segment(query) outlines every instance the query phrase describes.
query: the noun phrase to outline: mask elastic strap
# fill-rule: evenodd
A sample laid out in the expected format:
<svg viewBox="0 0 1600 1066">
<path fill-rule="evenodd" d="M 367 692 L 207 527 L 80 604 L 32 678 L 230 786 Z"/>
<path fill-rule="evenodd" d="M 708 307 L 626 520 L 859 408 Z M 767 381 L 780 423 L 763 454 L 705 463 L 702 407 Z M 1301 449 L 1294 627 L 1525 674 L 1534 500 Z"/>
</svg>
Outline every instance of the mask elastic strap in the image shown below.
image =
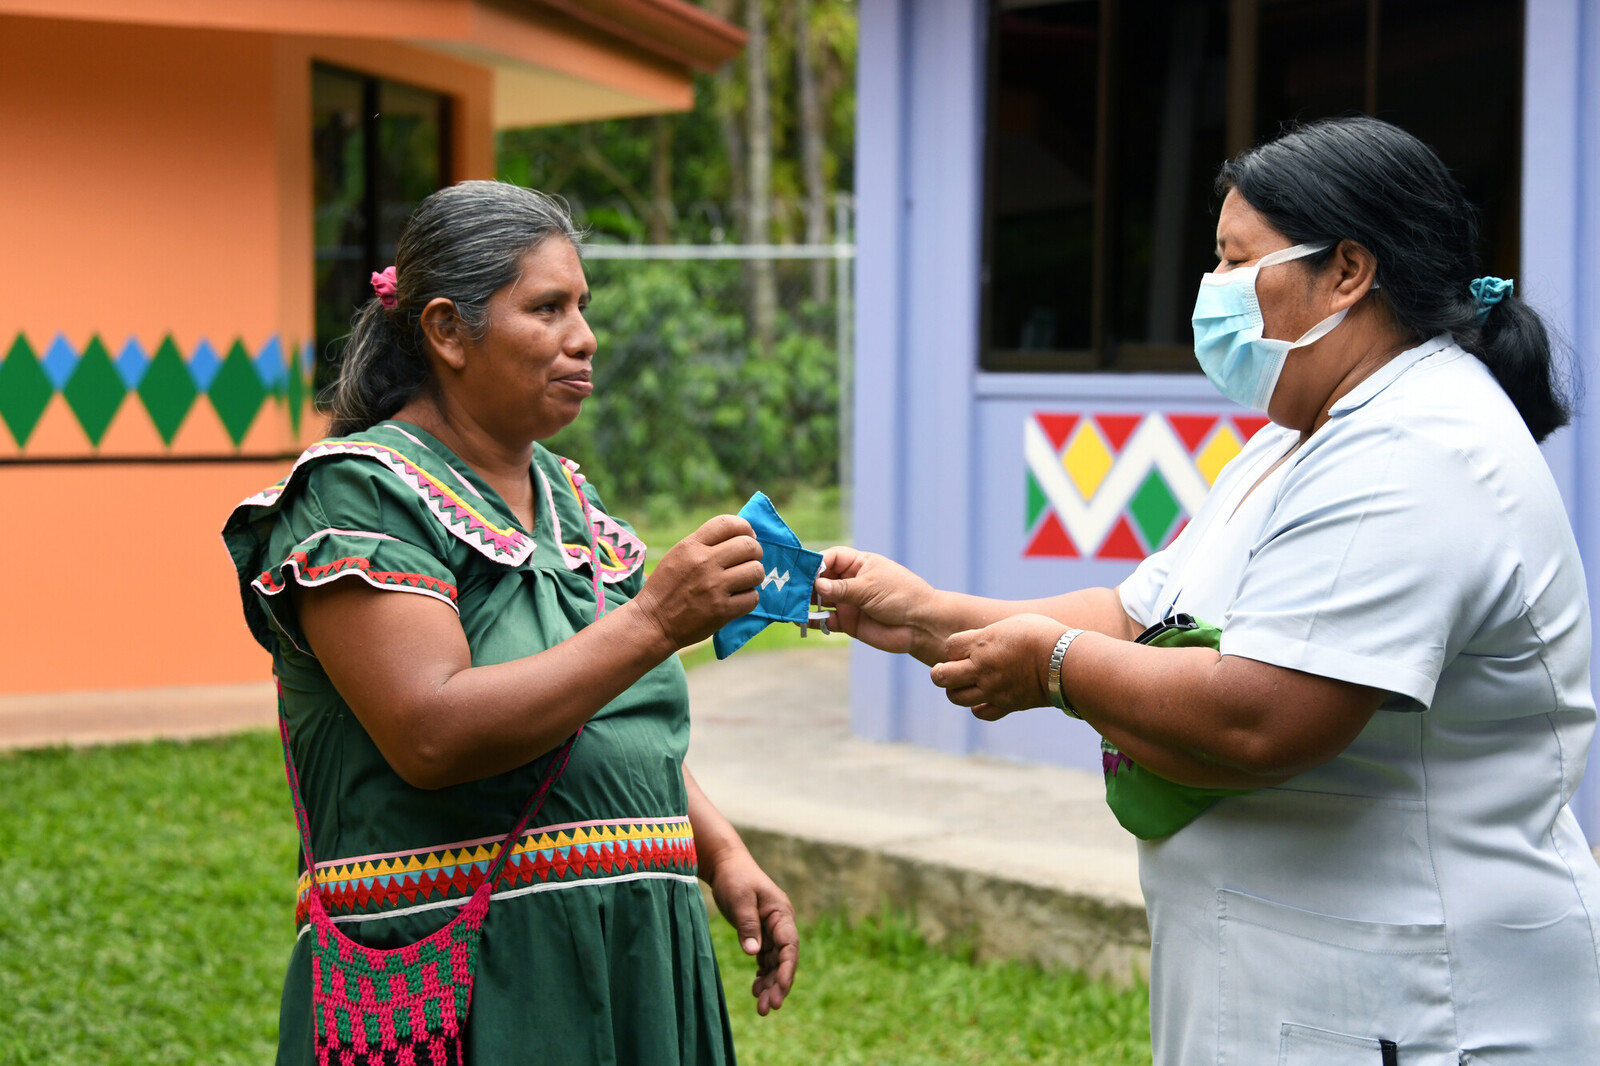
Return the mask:
<svg viewBox="0 0 1600 1066">
<path fill-rule="evenodd" d="M 1314 326 L 1288 347 L 1292 349 L 1308 345 L 1320 339 L 1339 325 L 1345 318 L 1349 309 L 1345 308 L 1329 316 Z"/>
<path fill-rule="evenodd" d="M 1258 269 L 1306 257 L 1329 249 L 1333 246 L 1328 243 L 1309 243 L 1295 245 L 1263 256 L 1256 264 Z"/>
</svg>

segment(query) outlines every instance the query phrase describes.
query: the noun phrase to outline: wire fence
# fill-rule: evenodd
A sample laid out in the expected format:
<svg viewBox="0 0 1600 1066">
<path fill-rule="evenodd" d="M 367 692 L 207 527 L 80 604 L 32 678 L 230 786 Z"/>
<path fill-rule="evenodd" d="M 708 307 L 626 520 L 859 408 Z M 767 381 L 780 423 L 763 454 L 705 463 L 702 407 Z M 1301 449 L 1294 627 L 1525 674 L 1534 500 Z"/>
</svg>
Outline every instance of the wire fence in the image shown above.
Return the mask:
<svg viewBox="0 0 1600 1066">
<path fill-rule="evenodd" d="M 799 484 L 838 489 L 842 525 L 848 530 L 853 378 L 853 203 L 843 195 L 834 204 L 831 242 L 816 244 L 628 244 L 596 234 L 583 248 L 592 296 L 589 318 L 599 341 L 595 370 L 596 391 L 581 419 L 550 443 L 600 464 L 611 490 L 637 505 L 658 497 L 686 503 L 758 490 L 780 493 Z M 579 222 L 588 222 L 580 205 L 574 205 Z"/>
</svg>

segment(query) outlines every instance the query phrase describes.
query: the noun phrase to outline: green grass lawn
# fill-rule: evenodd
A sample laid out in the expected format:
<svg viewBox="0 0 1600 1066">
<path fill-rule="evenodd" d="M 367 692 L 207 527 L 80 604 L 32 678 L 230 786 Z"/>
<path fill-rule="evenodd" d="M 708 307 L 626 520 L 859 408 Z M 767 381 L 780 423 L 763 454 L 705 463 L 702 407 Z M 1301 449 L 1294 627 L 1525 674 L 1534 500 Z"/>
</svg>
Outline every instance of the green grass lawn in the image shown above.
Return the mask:
<svg viewBox="0 0 1600 1066">
<path fill-rule="evenodd" d="M 7 814 L 0 822 L 0 1065 L 267 1064 L 273 1057 L 280 983 L 292 938 L 291 892 L 297 842 L 275 733 L 249 733 L 221 740 L 0 754 L 0 788 Z M 1049 974 L 1017 964 L 981 964 L 925 946 L 905 921 L 891 916 L 855 928 L 827 918 L 803 926 L 801 978 L 783 1011 L 758 1018 L 747 990 L 753 971 L 724 922 L 713 921 L 741 1056 L 746 1064 L 1005 1063 L 1117 1064 L 1149 1062 L 1146 990 L 1119 991 L 1071 974 Z"/>
</svg>

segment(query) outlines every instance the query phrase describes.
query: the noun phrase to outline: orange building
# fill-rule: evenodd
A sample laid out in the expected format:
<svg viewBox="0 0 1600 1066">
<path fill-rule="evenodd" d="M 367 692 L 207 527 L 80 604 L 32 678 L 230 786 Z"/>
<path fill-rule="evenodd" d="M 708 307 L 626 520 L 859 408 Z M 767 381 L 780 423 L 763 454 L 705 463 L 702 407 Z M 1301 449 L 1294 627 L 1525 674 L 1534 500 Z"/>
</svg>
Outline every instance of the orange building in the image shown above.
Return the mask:
<svg viewBox="0 0 1600 1066">
<path fill-rule="evenodd" d="M 0 502 L 0 693 L 215 684 L 261 679 L 268 664 L 242 625 L 236 585 L 217 531 L 232 504 L 282 475 L 287 459 L 320 433 L 321 419 L 310 403 L 318 344 L 340 334 L 369 272 L 390 262 L 398 227 L 420 197 L 448 182 L 493 176 L 494 130 L 689 108 L 694 71 L 715 69 L 742 45 L 743 33 L 681 0 L 0 0 Z"/>
</svg>

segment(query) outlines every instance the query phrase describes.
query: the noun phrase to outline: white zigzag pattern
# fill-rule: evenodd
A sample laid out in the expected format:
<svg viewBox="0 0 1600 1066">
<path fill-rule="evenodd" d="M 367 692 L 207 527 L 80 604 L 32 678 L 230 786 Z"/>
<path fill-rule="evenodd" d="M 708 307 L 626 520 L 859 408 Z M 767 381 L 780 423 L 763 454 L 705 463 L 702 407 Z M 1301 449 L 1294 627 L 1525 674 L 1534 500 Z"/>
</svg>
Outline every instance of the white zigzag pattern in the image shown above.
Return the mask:
<svg viewBox="0 0 1600 1066">
<path fill-rule="evenodd" d="M 1190 516 L 1197 513 L 1210 488 L 1167 421 L 1158 413 L 1148 413 L 1134 432 L 1090 500 L 1085 500 L 1063 466 L 1058 453 L 1034 417 L 1025 420 L 1024 446 L 1027 464 L 1079 551 L 1086 556 L 1095 554 L 1153 467 L 1160 472 L 1179 503 Z"/>
</svg>

